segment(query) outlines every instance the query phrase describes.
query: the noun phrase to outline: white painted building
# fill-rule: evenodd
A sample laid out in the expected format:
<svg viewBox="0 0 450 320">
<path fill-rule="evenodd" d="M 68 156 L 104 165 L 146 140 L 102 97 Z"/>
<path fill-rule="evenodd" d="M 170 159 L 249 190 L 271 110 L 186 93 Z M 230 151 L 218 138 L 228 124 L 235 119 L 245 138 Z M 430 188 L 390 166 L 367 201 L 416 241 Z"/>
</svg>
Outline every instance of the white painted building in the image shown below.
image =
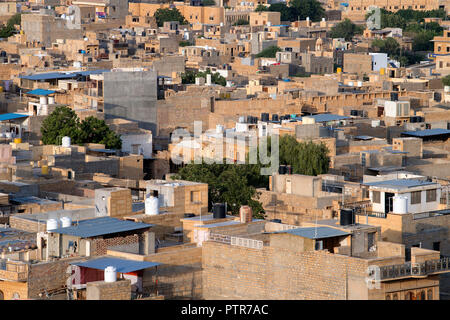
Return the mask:
<svg viewBox="0 0 450 320">
<path fill-rule="evenodd" d="M 138 132 L 126 133 L 121 133 L 122 147 L 122 152 L 133 154 L 143 155 L 144 159 L 148 159 L 152 158 L 152 135 L 151 131 L 146 130 L 142 130 Z"/>
<path fill-rule="evenodd" d="M 402 214 L 405 213 L 421 213 L 439 210 L 440 199 L 441 195 L 441 185 L 435 182 L 415 179 L 395 179 L 389 180 L 366 183 L 369 188 L 369 193 L 373 212 L 394 213 Z"/>
</svg>

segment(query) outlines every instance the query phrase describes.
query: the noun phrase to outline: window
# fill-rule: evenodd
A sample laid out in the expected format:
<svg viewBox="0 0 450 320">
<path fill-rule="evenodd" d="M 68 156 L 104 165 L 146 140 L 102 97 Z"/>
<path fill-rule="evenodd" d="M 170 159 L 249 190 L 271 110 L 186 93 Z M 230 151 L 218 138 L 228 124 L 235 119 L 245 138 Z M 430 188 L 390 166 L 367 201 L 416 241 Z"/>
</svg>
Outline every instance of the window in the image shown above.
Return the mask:
<svg viewBox="0 0 450 320">
<path fill-rule="evenodd" d="M 393 294 L 393 299 L 391 300 L 398 300 L 398 294 L 396 293 Z"/>
<path fill-rule="evenodd" d="M 191 201 L 192 203 L 196 203 L 200 202 L 200 191 L 191 191 L 190 196 L 191 194 Z"/>
<path fill-rule="evenodd" d="M 380 192 L 378 191 L 374 191 L 372 192 L 373 196 L 373 202 L 376 203 L 381 203 L 381 201 Z"/>
<path fill-rule="evenodd" d="M 436 251 L 440 251 L 440 242 L 433 242 L 433 250 Z"/>
<path fill-rule="evenodd" d="M 370 251 L 370 250 L 375 244 L 375 234 L 377 233 L 373 232 L 372 233 L 368 233 L 368 251 Z"/>
<path fill-rule="evenodd" d="M 421 202 L 421 191 L 416 191 L 411 193 L 411 204 L 420 204 Z"/>
<path fill-rule="evenodd" d="M 385 301 L 386 300 L 392 300 L 390 298 L 390 294 L 387 294 L 386 297 Z"/>
<path fill-rule="evenodd" d="M 436 201 L 436 189 L 431 189 L 433 190 L 427 190 L 426 193 L 426 202 L 432 202 Z"/>
</svg>

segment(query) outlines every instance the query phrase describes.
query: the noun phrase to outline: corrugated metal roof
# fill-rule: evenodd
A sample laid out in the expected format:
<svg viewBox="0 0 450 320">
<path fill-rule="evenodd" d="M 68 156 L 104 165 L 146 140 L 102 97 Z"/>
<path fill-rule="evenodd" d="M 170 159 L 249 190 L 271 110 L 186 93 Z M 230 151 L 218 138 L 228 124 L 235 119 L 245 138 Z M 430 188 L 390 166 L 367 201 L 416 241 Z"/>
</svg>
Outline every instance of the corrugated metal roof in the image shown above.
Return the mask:
<svg viewBox="0 0 450 320">
<path fill-rule="evenodd" d="M 73 265 L 94 269 L 103 270 L 110 266 L 115 267 L 117 272 L 122 273 L 127 273 L 145 269 L 151 268 L 162 264 L 160 263 L 151 262 L 143 261 L 138 261 L 107 257 L 103 257 L 84 262 L 80 262 L 70 263 Z"/>
<path fill-rule="evenodd" d="M 438 135 L 443 135 L 447 134 L 450 135 L 450 130 L 437 128 L 435 129 L 429 129 L 418 131 L 412 131 L 402 132 L 402 135 L 414 136 L 419 137 L 424 137 Z"/>
<path fill-rule="evenodd" d="M 314 118 L 315 122 L 323 122 L 336 121 L 341 120 L 348 119 L 350 118 L 346 116 L 342 116 L 335 114 L 319 114 L 315 115 L 305 116 L 304 117 L 313 118 Z M 296 117 L 294 118 L 297 120 L 302 120 L 303 117 Z"/>
<path fill-rule="evenodd" d="M 30 75 L 23 75 L 19 76 L 19 78 L 36 81 L 39 80 L 63 79 L 69 79 L 74 78 L 80 76 L 86 76 L 96 74 L 100 74 L 105 72 L 109 72 L 110 70 L 105 69 L 102 69 L 98 70 L 83 71 L 69 72 L 57 72 L 45 73 Z"/>
<path fill-rule="evenodd" d="M 391 188 L 395 189 L 410 188 L 435 184 L 434 182 L 427 181 L 415 179 L 394 179 L 392 180 L 380 181 L 368 183 L 363 184 L 369 186 L 377 186 Z"/>
<path fill-rule="evenodd" d="M 301 228 L 286 230 L 274 233 L 287 233 L 306 238 L 313 239 L 319 239 L 350 235 L 350 233 L 344 231 L 329 227 L 304 227 L 306 228 Z M 315 235 L 317 231 L 317 236 L 315 236 Z"/>
<path fill-rule="evenodd" d="M 362 140 L 370 140 L 374 139 L 374 137 L 365 135 L 361 135 L 359 136 L 355 136 L 355 139 Z"/>
<path fill-rule="evenodd" d="M 26 93 L 26 94 L 31 95 L 46 96 L 55 93 L 56 91 L 51 90 L 39 89 L 35 89 Z"/>
<path fill-rule="evenodd" d="M 102 218 L 97 218 L 79 221 L 78 225 L 73 225 L 69 227 L 55 229 L 51 232 L 57 233 L 71 235 L 83 238 L 93 237 L 96 236 L 109 234 L 129 231 L 142 229 L 154 226 L 151 224 L 139 223 L 108 217 L 100 217 Z"/>
<path fill-rule="evenodd" d="M 22 114 L 16 113 L 7 113 L 5 114 L 1 114 L 0 117 L 0 121 L 4 121 L 17 119 L 22 118 L 29 117 L 29 115 Z"/>
</svg>

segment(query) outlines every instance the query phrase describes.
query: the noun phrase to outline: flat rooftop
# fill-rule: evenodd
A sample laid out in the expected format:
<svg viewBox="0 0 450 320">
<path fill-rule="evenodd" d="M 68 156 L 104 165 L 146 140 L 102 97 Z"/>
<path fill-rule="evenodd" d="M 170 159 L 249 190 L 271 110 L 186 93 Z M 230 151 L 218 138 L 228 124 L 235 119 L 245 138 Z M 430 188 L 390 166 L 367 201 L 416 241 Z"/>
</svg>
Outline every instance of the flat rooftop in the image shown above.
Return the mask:
<svg viewBox="0 0 450 320">
<path fill-rule="evenodd" d="M 391 180 L 381 181 L 366 183 L 363 185 L 381 187 L 400 190 L 401 189 L 419 187 L 432 185 L 436 185 L 438 184 L 434 182 L 415 179 L 395 179 Z"/>
<path fill-rule="evenodd" d="M 305 238 L 314 239 L 320 239 L 351 235 L 347 232 L 345 232 L 334 228 L 321 226 L 319 227 L 304 227 L 282 231 L 274 232 L 276 234 L 283 233 L 287 233 Z"/>
</svg>

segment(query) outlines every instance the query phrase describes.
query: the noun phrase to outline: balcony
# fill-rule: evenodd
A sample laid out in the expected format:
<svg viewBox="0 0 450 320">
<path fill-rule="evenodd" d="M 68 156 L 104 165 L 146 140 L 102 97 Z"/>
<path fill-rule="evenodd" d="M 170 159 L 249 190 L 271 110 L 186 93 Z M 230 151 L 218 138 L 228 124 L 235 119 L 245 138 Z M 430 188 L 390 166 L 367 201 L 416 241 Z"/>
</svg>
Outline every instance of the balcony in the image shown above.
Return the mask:
<svg viewBox="0 0 450 320">
<path fill-rule="evenodd" d="M 426 277 L 429 275 L 437 274 L 446 273 L 450 271 L 450 258 L 445 258 L 426 261 L 422 263 L 407 263 L 399 265 L 383 266 L 380 267 L 380 280 L 383 281 L 393 280 L 397 279 L 414 277 L 419 278 Z"/>
</svg>

